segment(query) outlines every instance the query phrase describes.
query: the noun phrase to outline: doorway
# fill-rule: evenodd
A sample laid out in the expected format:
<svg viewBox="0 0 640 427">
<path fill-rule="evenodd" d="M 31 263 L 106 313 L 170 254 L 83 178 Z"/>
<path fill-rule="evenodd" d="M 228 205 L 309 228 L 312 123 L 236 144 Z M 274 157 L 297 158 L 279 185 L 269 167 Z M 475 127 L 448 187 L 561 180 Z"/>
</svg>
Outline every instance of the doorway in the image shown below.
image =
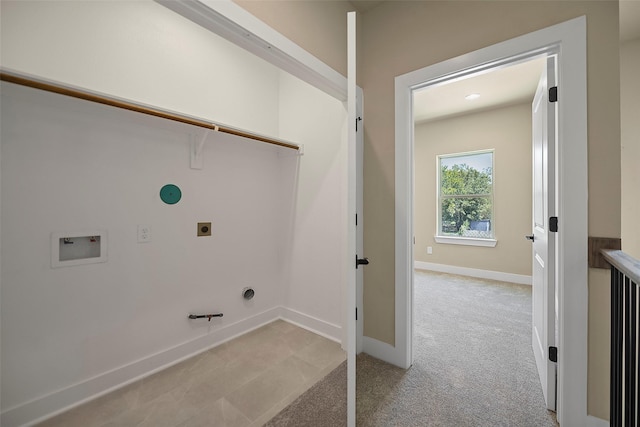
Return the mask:
<svg viewBox="0 0 640 427">
<path fill-rule="evenodd" d="M 414 161 L 415 165 L 414 224 L 415 244 L 414 259 L 418 268 L 468 275 L 525 284 L 531 284 L 531 244 L 523 238 L 531 231 L 532 176 L 531 171 L 531 106 L 545 62 L 544 56 L 454 81 L 421 88 L 414 91 Z"/>
<path fill-rule="evenodd" d="M 532 132 L 533 124 L 547 121 L 546 117 L 532 119 L 532 104 L 541 82 L 545 82 L 547 54 L 534 58 L 502 65 L 466 76 L 421 87 L 413 91 L 414 131 L 414 258 L 416 270 L 413 293 L 414 317 L 413 353 L 415 362 L 430 367 L 423 359 L 425 354 L 431 354 L 434 364 L 440 356 L 461 345 L 470 345 L 468 353 L 459 360 L 458 373 L 463 377 L 493 372 L 487 381 L 504 381 L 503 388 L 515 387 L 516 381 L 528 381 L 531 385 L 527 389 L 542 391 L 546 399 L 541 405 L 538 398 L 530 400 L 534 406 L 555 410 L 555 363 L 548 369 L 543 357 L 541 340 L 553 346 L 555 336 L 548 337 L 542 325 L 548 320 L 550 330 L 554 332 L 555 306 L 545 306 L 545 294 L 553 295 L 554 281 L 543 280 L 544 269 L 532 269 L 541 255 L 532 256 L 532 242 L 524 238 L 532 231 L 533 194 L 543 198 L 548 191 L 538 187 L 532 192 L 534 177 L 541 177 L 544 164 L 537 162 L 532 174 L 532 153 L 543 153 L 532 149 L 532 135 L 541 135 L 540 131 Z M 478 299 L 469 295 L 479 289 L 501 289 L 501 297 L 514 292 L 514 300 L 491 298 L 492 292 L 482 293 L 482 305 L 471 310 L 477 317 L 467 318 L 468 313 L 458 308 Z M 503 360 L 497 372 L 493 368 L 481 373 L 476 367 L 497 357 Z M 512 302 L 518 306 L 519 297 L 529 301 L 526 310 L 505 310 Z M 431 341 L 423 338 L 437 335 L 438 325 L 449 326 L 455 333 L 446 332 Z M 518 364 L 509 371 L 510 352 L 519 353 Z M 433 305 L 425 293 L 440 296 L 443 307 Z M 463 281 L 459 276 L 435 275 L 420 270 L 441 272 L 470 277 Z M 536 359 L 541 373 L 522 368 L 526 366 L 536 367 Z M 541 247 L 549 244 L 539 236 L 535 243 Z M 528 312 L 522 319 L 527 325 L 513 319 Z M 499 357 L 499 349 L 506 345 L 505 352 Z M 502 320 L 497 322 L 488 320 L 497 316 Z M 554 124 L 551 119 L 548 129 L 553 130 Z M 553 263 L 546 262 L 547 268 L 553 268 Z M 509 287 L 504 282 L 520 284 Z M 493 398 L 480 393 L 479 398 Z"/>
<path fill-rule="evenodd" d="M 413 231 L 413 128 L 412 99 L 414 90 L 428 84 L 434 84 L 534 57 L 559 48 L 558 63 L 559 85 L 563 100 L 558 105 L 558 137 L 557 154 L 558 186 L 557 193 L 560 230 L 558 234 L 557 275 L 558 292 L 556 302 L 559 308 L 558 419 L 560 423 L 583 424 L 587 416 L 586 405 L 586 328 L 587 298 L 582 289 L 587 280 L 586 240 L 587 232 L 586 89 L 586 19 L 581 17 L 491 46 L 429 67 L 396 77 L 396 153 L 395 157 L 396 189 L 396 294 L 396 342 L 394 356 L 397 365 L 408 368 L 413 360 Z"/>
</svg>

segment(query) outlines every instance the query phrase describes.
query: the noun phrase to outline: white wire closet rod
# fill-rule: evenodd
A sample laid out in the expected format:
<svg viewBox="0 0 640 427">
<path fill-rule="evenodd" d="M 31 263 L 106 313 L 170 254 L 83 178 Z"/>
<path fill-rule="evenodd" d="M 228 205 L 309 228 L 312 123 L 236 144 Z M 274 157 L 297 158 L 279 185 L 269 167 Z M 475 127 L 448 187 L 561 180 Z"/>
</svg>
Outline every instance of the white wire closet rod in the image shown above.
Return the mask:
<svg viewBox="0 0 640 427">
<path fill-rule="evenodd" d="M 29 76 L 29 77 L 5 70 L 0 70 L 0 80 L 16 84 L 76 98 L 157 117 L 229 134 L 290 149 L 297 150 L 301 148 L 297 145 L 292 143 L 271 138 L 245 131 L 225 126 L 221 126 L 204 120 L 172 112 L 166 111 L 153 107 L 134 103 L 129 101 L 117 99 L 113 97 L 91 93 L 78 88 L 74 88 L 42 80 Z"/>
</svg>

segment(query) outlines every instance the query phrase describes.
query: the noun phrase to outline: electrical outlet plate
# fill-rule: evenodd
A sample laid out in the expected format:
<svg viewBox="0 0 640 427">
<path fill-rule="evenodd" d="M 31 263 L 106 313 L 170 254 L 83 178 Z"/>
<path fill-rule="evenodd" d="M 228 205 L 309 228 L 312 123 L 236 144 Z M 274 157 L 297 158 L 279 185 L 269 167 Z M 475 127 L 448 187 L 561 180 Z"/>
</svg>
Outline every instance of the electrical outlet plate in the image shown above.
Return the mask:
<svg viewBox="0 0 640 427">
<path fill-rule="evenodd" d="M 197 236 L 211 236 L 211 222 L 199 222 L 197 226 Z"/>
<path fill-rule="evenodd" d="M 138 225 L 137 228 L 137 239 L 138 243 L 145 243 L 150 242 L 152 238 L 151 231 L 151 227 L 147 225 Z"/>
</svg>

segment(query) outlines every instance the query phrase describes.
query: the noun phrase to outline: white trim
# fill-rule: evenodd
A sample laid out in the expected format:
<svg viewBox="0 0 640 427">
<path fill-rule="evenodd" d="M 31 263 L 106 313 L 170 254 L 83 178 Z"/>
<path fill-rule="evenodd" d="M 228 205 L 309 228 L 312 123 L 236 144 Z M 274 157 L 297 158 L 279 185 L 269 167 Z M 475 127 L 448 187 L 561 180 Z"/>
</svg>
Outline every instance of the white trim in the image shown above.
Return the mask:
<svg viewBox="0 0 640 427">
<path fill-rule="evenodd" d="M 610 422 L 590 415 L 586 418 L 587 422 L 585 426 L 586 427 L 608 427 L 610 426 Z"/>
<path fill-rule="evenodd" d="M 367 336 L 363 336 L 363 352 L 388 363 L 398 366 L 400 365 L 402 361 L 398 359 L 398 353 L 393 346 L 389 344 L 375 339 Z"/>
<path fill-rule="evenodd" d="M 434 238 L 437 243 L 446 244 L 465 245 L 470 246 L 491 247 L 495 247 L 497 244 L 497 240 L 488 238 L 476 238 L 460 236 L 441 236 L 435 235 Z"/>
<path fill-rule="evenodd" d="M 507 282 L 528 285 L 532 285 L 532 277 L 529 275 L 524 275 L 488 270 L 463 267 L 441 264 L 418 261 L 414 262 L 415 269 L 433 271 L 459 275 L 480 278 Z"/>
<path fill-rule="evenodd" d="M 558 50 L 559 85 L 562 96 L 558 105 L 558 197 L 560 202 L 557 208 L 559 220 L 557 273 L 559 315 L 558 418 L 561 425 L 585 425 L 587 417 L 587 333 L 588 282 L 587 241 L 588 220 L 587 215 L 588 181 L 587 144 L 586 17 L 583 16 L 424 68 L 396 77 L 395 82 L 395 266 L 395 351 L 404 368 L 411 366 L 413 267 L 413 155 L 412 91 L 428 82 L 442 81 L 546 53 L 554 48 Z"/>
<path fill-rule="evenodd" d="M 317 318 L 289 308 L 281 307 L 281 319 L 310 331 L 316 334 L 324 337 L 332 341 L 342 344 L 342 328 L 338 325 L 333 324 Z"/>
<path fill-rule="evenodd" d="M 264 59 L 268 62 L 293 75 L 343 102 L 347 99 L 347 82 L 345 77 L 238 5 L 230 0 L 156 0 L 157 2 L 192 21 L 215 33 L 231 42 Z"/>
<path fill-rule="evenodd" d="M 4 427 L 31 426 L 139 380 L 176 364 L 279 319 L 289 322 L 340 344 L 341 327 L 285 307 L 275 307 L 256 315 L 221 328 L 202 336 L 120 367 L 15 407 L 10 408 L 2 412 L 0 424 Z"/>
<path fill-rule="evenodd" d="M 494 170 L 495 148 L 463 152 L 451 153 L 436 155 L 436 210 L 436 222 L 437 226 L 435 238 L 436 242 L 447 244 L 455 244 L 471 246 L 495 247 L 497 243 L 494 233 L 495 224 L 493 221 L 495 218 L 495 196 L 494 198 L 495 178 Z M 465 195 L 469 197 L 490 197 L 491 201 L 491 237 L 449 236 L 442 234 L 442 204 L 444 198 L 452 198 L 453 195 L 443 195 L 441 186 L 442 172 L 442 160 L 460 157 L 465 157 L 478 155 L 482 154 L 491 154 L 491 193 L 482 195 Z"/>
</svg>

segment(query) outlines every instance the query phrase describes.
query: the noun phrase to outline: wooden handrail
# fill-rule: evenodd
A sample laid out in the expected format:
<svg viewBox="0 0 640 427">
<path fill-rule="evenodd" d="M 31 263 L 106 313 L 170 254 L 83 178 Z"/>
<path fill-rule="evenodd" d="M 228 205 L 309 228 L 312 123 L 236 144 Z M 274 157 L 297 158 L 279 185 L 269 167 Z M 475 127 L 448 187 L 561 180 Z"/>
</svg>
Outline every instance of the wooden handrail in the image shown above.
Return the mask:
<svg viewBox="0 0 640 427">
<path fill-rule="evenodd" d="M 221 126 L 195 118 L 127 101 L 121 100 L 108 96 L 95 94 L 79 89 L 20 75 L 15 73 L 4 70 L 0 72 L 0 80 L 67 96 L 144 114 L 221 132 L 291 149 L 299 150 L 299 146 L 291 143 L 259 135 L 249 132 L 225 126 Z"/>
</svg>

